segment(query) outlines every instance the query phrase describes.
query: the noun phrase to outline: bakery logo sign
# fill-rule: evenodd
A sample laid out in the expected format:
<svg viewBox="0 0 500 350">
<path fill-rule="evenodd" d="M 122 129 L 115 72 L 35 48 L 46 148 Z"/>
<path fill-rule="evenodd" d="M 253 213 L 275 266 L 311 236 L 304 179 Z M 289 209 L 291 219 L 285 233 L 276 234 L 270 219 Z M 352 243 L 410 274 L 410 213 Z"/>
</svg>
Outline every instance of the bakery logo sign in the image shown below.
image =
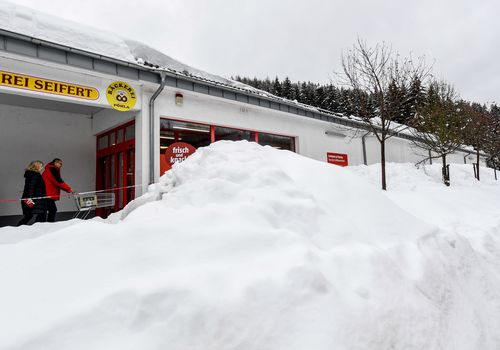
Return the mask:
<svg viewBox="0 0 500 350">
<path fill-rule="evenodd" d="M 27 90 L 44 93 L 64 96 L 88 100 L 97 100 L 99 97 L 99 92 L 96 88 L 66 82 L 56 81 L 33 76 L 9 72 L 0 70 L 0 86 L 4 86 L 10 88 Z"/>
<path fill-rule="evenodd" d="M 126 112 L 131 110 L 135 106 L 137 97 L 134 89 L 130 85 L 125 82 L 117 81 L 110 84 L 109 85 L 106 90 L 106 95 L 108 103 L 116 110 Z"/>
</svg>

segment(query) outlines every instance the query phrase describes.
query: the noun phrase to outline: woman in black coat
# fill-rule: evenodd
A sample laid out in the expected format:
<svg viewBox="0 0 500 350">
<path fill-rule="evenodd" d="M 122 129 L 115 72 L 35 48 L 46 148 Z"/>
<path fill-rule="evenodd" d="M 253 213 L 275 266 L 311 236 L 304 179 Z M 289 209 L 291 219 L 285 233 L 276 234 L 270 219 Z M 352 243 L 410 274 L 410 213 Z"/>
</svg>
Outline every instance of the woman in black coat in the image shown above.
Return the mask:
<svg viewBox="0 0 500 350">
<path fill-rule="evenodd" d="M 24 190 L 23 191 L 21 204 L 24 217 L 19 222 L 17 226 L 20 226 L 26 224 L 30 225 L 36 222 L 45 222 L 47 208 L 46 203 L 46 199 L 41 197 L 45 197 L 46 195 L 45 185 L 41 173 L 43 166 L 43 162 L 39 161 L 32 161 L 26 169 L 24 176 L 25 180 Z"/>
</svg>

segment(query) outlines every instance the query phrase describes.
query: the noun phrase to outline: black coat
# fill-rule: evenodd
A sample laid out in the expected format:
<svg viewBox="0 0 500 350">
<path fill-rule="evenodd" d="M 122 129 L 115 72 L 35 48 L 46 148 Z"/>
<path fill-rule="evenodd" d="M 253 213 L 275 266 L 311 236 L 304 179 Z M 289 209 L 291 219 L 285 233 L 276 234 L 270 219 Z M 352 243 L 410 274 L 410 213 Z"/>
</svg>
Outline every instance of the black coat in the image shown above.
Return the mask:
<svg viewBox="0 0 500 350">
<path fill-rule="evenodd" d="M 22 197 L 23 199 L 30 198 L 45 197 L 46 195 L 44 180 L 39 172 L 28 170 L 26 170 L 24 175 L 25 179 L 25 183 L 23 192 Z M 30 208 L 26 204 L 22 202 L 23 214 L 45 214 L 47 210 L 46 198 L 41 199 L 33 199 L 34 202 L 34 206 Z"/>
</svg>

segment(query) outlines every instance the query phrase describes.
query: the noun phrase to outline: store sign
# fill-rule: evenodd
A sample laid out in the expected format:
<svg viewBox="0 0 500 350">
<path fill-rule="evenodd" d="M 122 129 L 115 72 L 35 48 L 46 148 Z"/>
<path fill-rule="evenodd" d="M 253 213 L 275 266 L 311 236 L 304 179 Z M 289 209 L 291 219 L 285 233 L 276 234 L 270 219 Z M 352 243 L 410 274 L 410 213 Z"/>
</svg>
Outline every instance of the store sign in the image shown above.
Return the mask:
<svg viewBox="0 0 500 350">
<path fill-rule="evenodd" d="M 175 142 L 166 149 L 164 155 L 165 160 L 167 164 L 171 167 L 176 163 L 184 161 L 188 157 L 196 151 L 196 148 L 189 144 L 184 142 Z"/>
<path fill-rule="evenodd" d="M 0 71 L 0 85 L 12 88 L 21 89 L 70 97 L 91 100 L 96 100 L 99 96 L 99 91 L 95 88 L 64 82 L 52 80 L 26 75 L 4 71 Z"/>
<path fill-rule="evenodd" d="M 342 166 L 348 166 L 348 155 L 346 154 L 332 153 L 328 152 L 327 155 L 327 161 L 328 163 L 337 165 Z"/>
<path fill-rule="evenodd" d="M 117 110 L 126 112 L 131 110 L 135 106 L 136 102 L 136 94 L 134 89 L 130 85 L 125 82 L 117 81 L 110 84 L 109 85 L 106 90 L 106 95 L 108 102 L 113 108 Z"/>
</svg>

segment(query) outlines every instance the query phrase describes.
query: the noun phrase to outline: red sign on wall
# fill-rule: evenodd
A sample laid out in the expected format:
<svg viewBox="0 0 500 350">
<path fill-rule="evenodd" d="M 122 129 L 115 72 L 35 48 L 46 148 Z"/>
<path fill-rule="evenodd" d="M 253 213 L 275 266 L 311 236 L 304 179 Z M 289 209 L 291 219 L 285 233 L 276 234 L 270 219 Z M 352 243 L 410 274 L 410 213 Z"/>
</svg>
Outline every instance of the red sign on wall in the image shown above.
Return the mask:
<svg viewBox="0 0 500 350">
<path fill-rule="evenodd" d="M 160 167 L 161 175 L 172 168 L 173 164 L 184 161 L 188 157 L 196 151 L 195 147 L 187 143 L 183 142 L 176 142 L 166 148 L 164 153 L 161 158 Z"/>
<path fill-rule="evenodd" d="M 343 154 L 327 152 L 327 162 L 331 164 L 339 165 L 340 166 L 348 166 L 348 156 L 347 154 Z"/>
</svg>

